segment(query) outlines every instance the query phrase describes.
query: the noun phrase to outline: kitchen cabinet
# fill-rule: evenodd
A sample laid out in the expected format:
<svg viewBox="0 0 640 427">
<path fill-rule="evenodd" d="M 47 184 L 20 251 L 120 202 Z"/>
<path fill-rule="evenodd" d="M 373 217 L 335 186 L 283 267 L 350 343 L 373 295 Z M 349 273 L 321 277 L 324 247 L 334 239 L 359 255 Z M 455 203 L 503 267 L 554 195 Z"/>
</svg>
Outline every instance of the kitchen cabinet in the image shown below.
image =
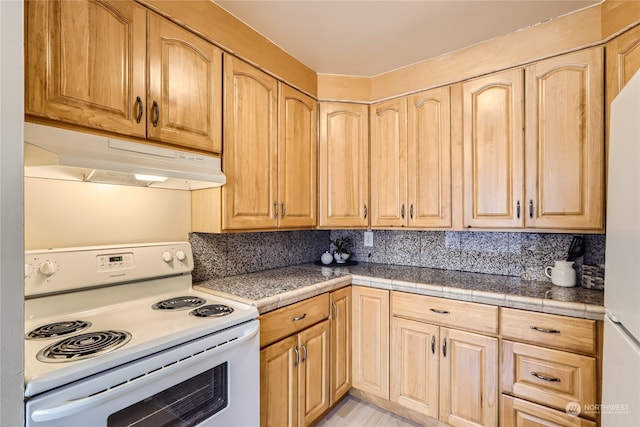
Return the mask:
<svg viewBox="0 0 640 427">
<path fill-rule="evenodd" d="M 498 421 L 498 338 L 477 334 L 476 330 L 497 333 L 497 307 L 441 299 L 392 291 L 391 369 L 391 387 L 390 400 L 412 410 L 455 426 L 496 426 Z M 465 327 L 475 332 L 456 329 L 459 327 Z"/>
<path fill-rule="evenodd" d="M 278 226 L 286 228 L 303 227 L 316 227 L 317 197 L 317 101 L 288 86 L 280 83 L 279 94 L 278 170 L 278 194 L 277 201 L 280 205 Z"/>
<path fill-rule="evenodd" d="M 192 194 L 192 231 L 217 232 L 232 230 L 267 230 L 299 228 L 313 228 L 316 223 L 316 211 L 317 195 L 316 188 L 317 162 L 316 158 L 317 101 L 288 86 L 277 82 L 274 78 L 248 64 L 229 55 L 225 55 L 225 104 L 223 169 L 227 178 L 227 184 L 221 189 L 198 190 Z"/>
<path fill-rule="evenodd" d="M 451 149 L 450 126 L 450 98 L 449 87 L 443 87 L 373 105 L 370 112 L 371 136 L 371 227 L 404 227 L 427 228 L 451 227 Z"/>
<path fill-rule="evenodd" d="M 500 427 L 507 427 L 528 426 L 533 427 L 546 427 L 550 426 L 557 427 L 597 427 L 595 422 L 574 416 L 569 414 L 565 411 L 559 411 L 551 409 L 541 405 L 503 395 L 501 398 L 501 408 Z"/>
<path fill-rule="evenodd" d="M 577 403 L 580 407 L 577 420 L 587 419 L 581 424 L 574 420 L 574 424 L 560 420 L 557 425 L 591 425 L 587 420 L 597 420 L 598 416 L 597 410 L 599 399 L 598 380 L 601 372 L 599 354 L 601 354 L 601 324 L 593 320 L 572 318 L 549 314 L 534 313 L 521 310 L 501 308 L 500 321 L 502 339 L 501 376 L 501 390 L 503 394 L 503 402 L 508 402 L 509 406 L 503 408 L 505 419 L 504 425 L 511 425 L 508 420 L 531 417 L 535 419 L 551 419 L 558 418 L 558 412 L 565 413 L 568 407 Z M 531 425 L 548 425 L 539 420 Z M 534 402 L 536 406 L 527 405 L 525 401 Z"/>
<path fill-rule="evenodd" d="M 319 196 L 318 201 L 320 228 L 363 228 L 369 226 L 369 137 L 368 106 L 360 104 L 320 102 L 319 159 Z"/>
<path fill-rule="evenodd" d="M 324 294 L 261 316 L 261 407 L 260 412 L 261 426 L 304 426 L 309 425 L 328 409 L 330 404 L 329 384 L 330 380 L 330 321 L 328 320 L 329 294 Z M 283 339 L 282 337 L 292 331 L 298 331 Z"/>
<path fill-rule="evenodd" d="M 640 26 L 636 26 L 611 40 L 607 43 L 605 48 L 606 60 L 606 95 L 607 119 L 611 102 L 631 78 L 640 68 Z"/>
<path fill-rule="evenodd" d="M 224 142 L 223 170 L 227 178 L 227 183 L 222 189 L 222 229 L 275 229 L 277 225 L 277 110 L 277 81 L 272 77 L 250 65 L 225 53 Z"/>
<path fill-rule="evenodd" d="M 523 228 L 601 231 L 604 226 L 604 146 L 603 123 L 603 52 L 600 46 L 537 62 L 526 67 L 510 70 L 463 83 L 464 223 L 465 227 L 494 228 Z"/>
<path fill-rule="evenodd" d="M 26 97 L 25 107 L 27 118 L 35 120 L 46 119 L 198 150 L 221 153 L 221 115 L 222 51 L 210 43 L 132 2 L 83 1 L 27 1 L 26 40 Z"/>
<path fill-rule="evenodd" d="M 349 286 L 330 293 L 331 313 L 331 342 L 330 351 L 331 355 L 330 372 L 330 402 L 331 406 L 337 403 L 343 396 L 347 394 L 351 386 L 351 332 L 352 288 Z"/>
<path fill-rule="evenodd" d="M 526 228 L 560 229 L 603 230 L 605 205 L 604 192 L 605 149 L 604 142 L 604 90 L 603 47 L 596 47 L 537 62 L 526 67 L 525 72 L 526 98 L 525 147 L 526 174 L 525 201 L 526 207 L 525 224 Z"/>
<path fill-rule="evenodd" d="M 352 310 L 353 315 L 352 322 L 352 387 L 374 396 L 389 400 L 389 319 L 390 302 L 389 291 L 379 289 L 357 286 L 352 286 L 353 305 Z"/>
</svg>

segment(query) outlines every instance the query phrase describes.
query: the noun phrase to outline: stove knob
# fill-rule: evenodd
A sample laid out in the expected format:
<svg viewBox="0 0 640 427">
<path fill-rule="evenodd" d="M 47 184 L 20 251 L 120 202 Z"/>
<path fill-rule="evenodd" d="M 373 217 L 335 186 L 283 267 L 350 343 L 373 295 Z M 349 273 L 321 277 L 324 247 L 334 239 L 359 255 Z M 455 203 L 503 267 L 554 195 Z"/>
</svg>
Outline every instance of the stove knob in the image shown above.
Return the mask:
<svg viewBox="0 0 640 427">
<path fill-rule="evenodd" d="M 177 259 L 181 262 L 184 262 L 186 259 L 186 255 L 184 251 L 182 250 L 178 250 L 175 255 Z"/>
<path fill-rule="evenodd" d="M 40 273 L 46 276 L 50 276 L 57 272 L 58 268 L 57 264 L 55 262 L 51 261 L 46 261 L 40 266 L 39 271 Z"/>
<path fill-rule="evenodd" d="M 25 269 L 24 276 L 25 278 L 29 276 L 33 273 L 33 267 L 29 264 L 25 264 Z"/>
<path fill-rule="evenodd" d="M 162 253 L 162 258 L 166 263 L 170 263 L 173 259 L 173 255 L 168 251 L 166 251 Z"/>
</svg>

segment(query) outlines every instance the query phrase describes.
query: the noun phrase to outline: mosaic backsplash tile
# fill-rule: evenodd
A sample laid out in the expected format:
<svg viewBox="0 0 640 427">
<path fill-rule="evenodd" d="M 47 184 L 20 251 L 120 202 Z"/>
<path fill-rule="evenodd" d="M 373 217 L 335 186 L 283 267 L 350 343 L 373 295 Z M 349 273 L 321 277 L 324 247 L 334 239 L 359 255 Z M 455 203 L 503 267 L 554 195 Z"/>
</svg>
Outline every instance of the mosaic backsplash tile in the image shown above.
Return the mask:
<svg viewBox="0 0 640 427">
<path fill-rule="evenodd" d="M 192 233 L 190 237 L 195 259 L 194 279 L 198 281 L 283 267 L 318 260 L 323 252 L 329 249 L 329 240 L 349 236 L 352 240 L 352 259 L 382 264 L 392 264 L 520 277 L 525 280 L 549 281 L 544 272 L 545 267 L 552 265 L 554 260 L 565 260 L 574 234 L 519 233 L 511 232 L 405 231 L 373 230 L 374 242 L 373 247 L 364 247 L 364 230 L 312 230 L 302 231 L 220 234 Z M 586 254 L 575 262 L 579 284 L 583 264 L 596 265 L 605 263 L 605 235 L 584 234 Z"/>
</svg>

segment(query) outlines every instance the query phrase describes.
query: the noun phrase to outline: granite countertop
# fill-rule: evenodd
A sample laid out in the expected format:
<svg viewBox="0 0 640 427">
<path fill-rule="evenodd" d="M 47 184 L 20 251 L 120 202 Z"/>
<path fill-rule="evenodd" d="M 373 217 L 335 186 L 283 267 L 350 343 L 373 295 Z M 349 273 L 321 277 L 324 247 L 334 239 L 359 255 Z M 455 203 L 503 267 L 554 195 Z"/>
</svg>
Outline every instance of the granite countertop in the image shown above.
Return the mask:
<svg viewBox="0 0 640 427">
<path fill-rule="evenodd" d="M 604 319 L 604 291 L 579 288 L 563 288 L 555 286 L 548 282 L 526 281 L 516 277 L 484 274 L 406 266 L 366 263 L 348 267 L 320 266 L 310 263 L 193 283 L 194 289 L 254 305 L 261 314 L 351 284 L 453 299 L 590 319 L 600 320 Z"/>
</svg>

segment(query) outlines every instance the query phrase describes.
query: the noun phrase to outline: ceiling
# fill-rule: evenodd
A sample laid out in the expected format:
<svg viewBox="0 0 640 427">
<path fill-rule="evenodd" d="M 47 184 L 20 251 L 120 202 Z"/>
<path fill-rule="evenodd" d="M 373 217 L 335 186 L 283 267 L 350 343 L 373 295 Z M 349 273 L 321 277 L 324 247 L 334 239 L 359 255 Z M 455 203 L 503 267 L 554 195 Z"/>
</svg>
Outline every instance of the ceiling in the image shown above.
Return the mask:
<svg viewBox="0 0 640 427">
<path fill-rule="evenodd" d="M 318 73 L 371 77 L 527 27 L 600 2 L 600 0 L 509 0 L 495 1 L 473 0 L 232 0 L 220 0 L 216 3 Z"/>
</svg>

